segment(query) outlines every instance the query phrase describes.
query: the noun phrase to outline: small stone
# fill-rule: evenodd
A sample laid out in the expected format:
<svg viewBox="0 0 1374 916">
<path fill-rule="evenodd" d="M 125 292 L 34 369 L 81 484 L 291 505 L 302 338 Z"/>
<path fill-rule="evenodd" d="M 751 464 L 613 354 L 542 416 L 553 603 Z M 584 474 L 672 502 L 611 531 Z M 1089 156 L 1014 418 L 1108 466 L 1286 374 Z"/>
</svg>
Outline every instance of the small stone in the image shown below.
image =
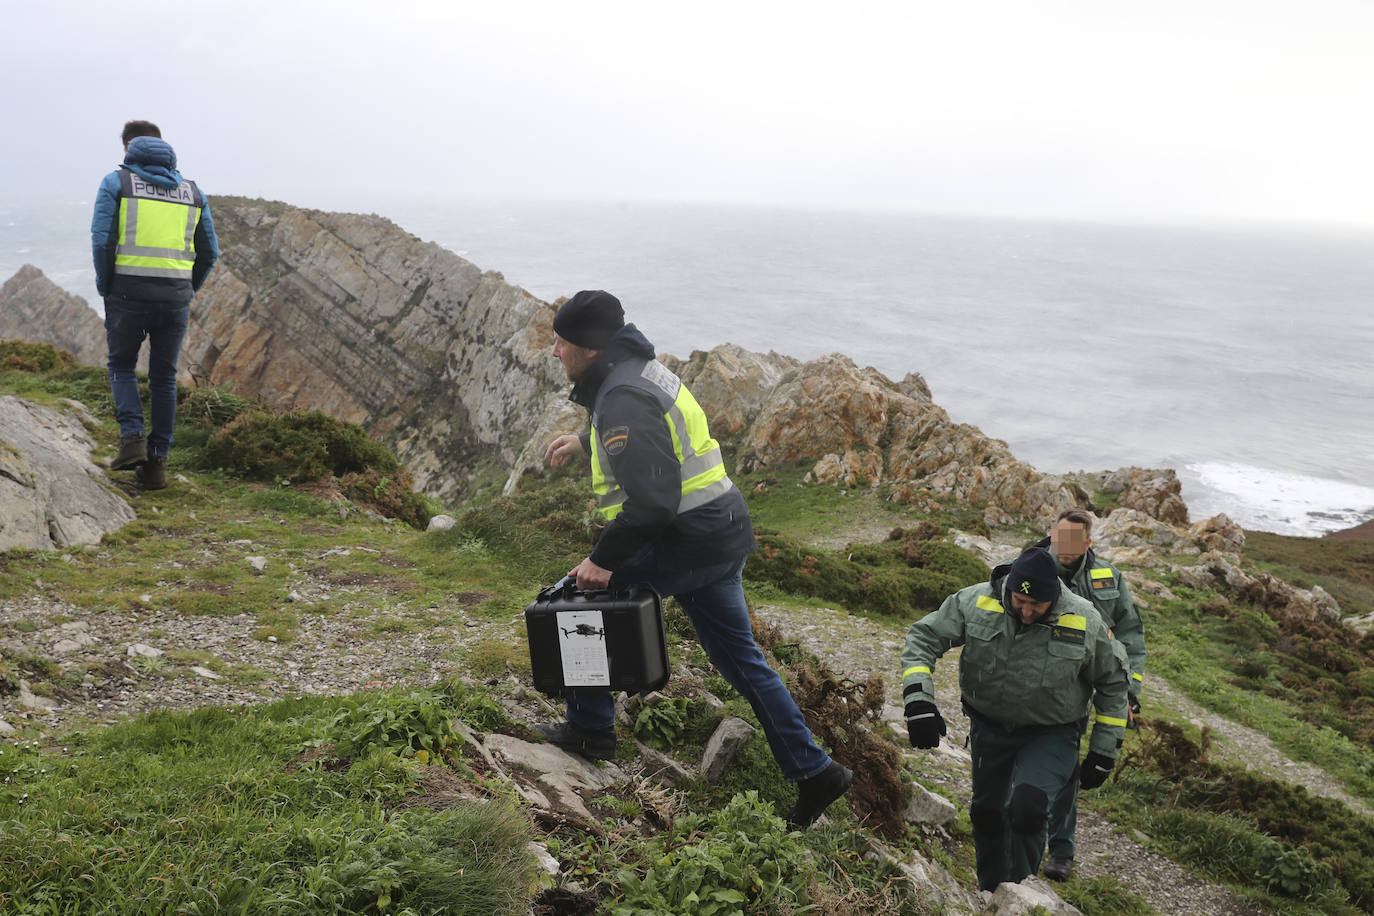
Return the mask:
<svg viewBox="0 0 1374 916">
<path fill-rule="evenodd" d="M 257 571 L 262 571 L 266 568 L 267 562 L 266 558 L 261 556 L 251 556 L 246 558 L 250 566 Z"/>
<path fill-rule="evenodd" d="M 455 518 L 451 516 L 443 514 L 432 516 L 427 527 L 427 531 L 440 531 L 453 529 L 457 523 Z"/>
<path fill-rule="evenodd" d="M 754 736 L 756 730 L 742 719 L 731 717 L 722 721 L 710 738 L 703 752 L 700 770 L 707 782 L 714 783 L 719 779 L 728 764 L 740 747 Z"/>
<path fill-rule="evenodd" d="M 163 654 L 162 650 L 142 644 L 135 643 L 128 646 L 125 653 L 129 657 L 134 657 L 139 656 L 149 658 L 155 658 Z"/>
<path fill-rule="evenodd" d="M 200 666 L 194 666 L 189 670 L 201 677 L 212 680 L 217 680 L 221 677 L 209 669 Z"/>
</svg>

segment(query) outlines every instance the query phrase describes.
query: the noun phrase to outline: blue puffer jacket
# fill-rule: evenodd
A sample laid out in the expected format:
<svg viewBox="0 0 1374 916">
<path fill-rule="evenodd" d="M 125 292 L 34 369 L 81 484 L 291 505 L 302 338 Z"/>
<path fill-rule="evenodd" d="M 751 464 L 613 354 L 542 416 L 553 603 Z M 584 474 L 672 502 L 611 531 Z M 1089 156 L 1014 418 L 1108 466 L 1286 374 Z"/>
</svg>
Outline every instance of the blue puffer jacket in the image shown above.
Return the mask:
<svg viewBox="0 0 1374 916">
<path fill-rule="evenodd" d="M 218 258 L 219 250 L 208 201 L 202 196 L 201 216 L 194 237 L 196 257 L 191 280 L 126 276 L 114 274 L 115 249 L 119 233 L 118 219 L 121 181 L 117 170 L 105 176 L 97 192 L 91 227 L 93 257 L 97 290 L 102 296 L 113 295 L 132 300 L 178 303 L 189 302 L 204 281 Z M 140 177 L 160 187 L 175 188 L 184 179 L 176 167 L 176 153 L 163 139 L 145 136 L 132 139 L 128 146 L 123 164 Z"/>
</svg>

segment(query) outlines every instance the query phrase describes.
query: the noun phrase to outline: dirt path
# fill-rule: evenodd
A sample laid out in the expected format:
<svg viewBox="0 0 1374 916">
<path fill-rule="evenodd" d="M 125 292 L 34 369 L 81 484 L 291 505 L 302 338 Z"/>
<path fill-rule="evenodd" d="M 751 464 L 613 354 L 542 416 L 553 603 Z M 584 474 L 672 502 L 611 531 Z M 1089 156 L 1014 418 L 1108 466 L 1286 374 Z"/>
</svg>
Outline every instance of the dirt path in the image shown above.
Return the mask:
<svg viewBox="0 0 1374 916">
<path fill-rule="evenodd" d="M 1269 911 L 1256 908 L 1223 887 L 1206 882 L 1167 858 L 1151 852 L 1098 814 L 1080 807 L 1077 839 L 1079 876 L 1112 876 L 1164 916 L 1265 916 Z M 756 614 L 799 640 L 806 649 L 829 660 L 836 673 L 861 681 L 876 669 L 889 684 L 889 718 L 900 728 L 899 659 L 906 631 L 839 611 L 796 610 L 766 606 L 756 608 Z M 916 751 L 924 776 L 950 790 L 966 808 L 971 791 L 968 753 L 962 749 L 968 732 L 968 720 L 957 712 L 957 650 L 944 657 L 935 669 L 936 691 L 950 731 L 938 754 Z M 1247 738 L 1242 754 L 1265 760 L 1264 771 L 1279 778 L 1294 780 L 1299 765 L 1285 759 L 1262 735 L 1218 719 L 1214 728 L 1221 742 L 1229 743 L 1235 738 Z M 1194 706 L 1193 711 L 1210 723 L 1214 717 Z M 1156 678 L 1151 683 L 1153 691 L 1162 683 Z M 1183 703 L 1182 698 L 1170 693 L 1172 699 Z"/>
</svg>

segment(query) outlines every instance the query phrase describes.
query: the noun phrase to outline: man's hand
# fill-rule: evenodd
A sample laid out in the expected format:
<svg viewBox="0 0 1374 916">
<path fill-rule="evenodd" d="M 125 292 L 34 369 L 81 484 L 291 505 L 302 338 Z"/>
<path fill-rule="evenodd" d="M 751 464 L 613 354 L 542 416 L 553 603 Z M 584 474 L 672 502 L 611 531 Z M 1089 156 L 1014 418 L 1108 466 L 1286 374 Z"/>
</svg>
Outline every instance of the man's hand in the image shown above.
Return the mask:
<svg viewBox="0 0 1374 916">
<path fill-rule="evenodd" d="M 568 576 L 575 579 L 578 589 L 583 590 L 603 589 L 608 587 L 612 576 L 612 571 L 602 568 L 586 557 L 579 565 L 569 572 Z"/>
<path fill-rule="evenodd" d="M 1138 718 L 1141 712 L 1141 704 L 1138 697 L 1131 697 L 1128 701 L 1128 727 L 1134 729 L 1138 727 Z"/>
<path fill-rule="evenodd" d="M 547 448 L 544 457 L 545 462 L 553 467 L 560 467 L 572 460 L 585 454 L 582 447 L 580 438 L 576 435 L 564 434 L 554 439 Z"/>
<path fill-rule="evenodd" d="M 911 747 L 920 748 L 934 748 L 938 746 L 940 737 L 946 734 L 946 725 L 936 706 L 931 701 L 915 700 L 905 704 L 905 714 Z"/>
<path fill-rule="evenodd" d="M 1080 788 L 1086 790 L 1097 788 L 1103 784 L 1114 766 L 1114 760 L 1095 752 L 1089 752 L 1082 764 L 1080 772 Z"/>
</svg>

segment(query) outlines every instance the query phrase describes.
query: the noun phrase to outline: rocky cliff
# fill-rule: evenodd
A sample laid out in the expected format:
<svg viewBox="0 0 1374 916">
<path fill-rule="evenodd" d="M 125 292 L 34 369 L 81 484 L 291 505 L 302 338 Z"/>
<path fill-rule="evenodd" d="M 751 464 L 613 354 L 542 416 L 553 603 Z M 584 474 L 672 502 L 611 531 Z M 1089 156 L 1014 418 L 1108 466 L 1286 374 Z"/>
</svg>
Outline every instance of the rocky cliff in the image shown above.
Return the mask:
<svg viewBox="0 0 1374 916">
<path fill-rule="evenodd" d="M 50 343 L 73 354 L 78 362 L 88 365 L 103 366 L 106 361 L 107 350 L 102 321 L 83 298 L 67 292 L 52 282 L 37 267 L 24 265 L 0 287 L 0 337 Z M 141 358 L 146 369 L 146 352 Z"/>
<path fill-rule="evenodd" d="M 550 353 L 553 306 L 378 216 L 309 211 L 274 202 L 220 197 L 215 210 L 223 257 L 195 302 L 183 358 L 183 374 L 193 383 L 225 384 L 280 409 L 316 408 L 361 425 L 394 448 L 423 490 L 449 503 L 465 497 L 479 481 L 506 478 L 508 487 L 539 463 L 545 444 L 554 433 L 579 429 L 585 416 L 565 401 L 567 385 Z M 815 482 L 853 487 L 886 485 L 895 501 L 936 509 L 942 504 L 988 504 L 983 521 L 993 527 L 1020 522 L 1042 525 L 1065 506 L 1092 504 L 1100 492 L 1111 492 L 1110 504 L 1136 508 L 1171 524 L 1186 524 L 1187 516 L 1173 472 L 1130 469 L 1071 481 L 1041 474 L 1012 455 L 1006 444 L 949 418 L 918 374 L 895 382 L 838 354 L 808 362 L 724 345 L 683 358 L 663 357 L 689 384 L 746 469 L 806 463 Z M 47 341 L 72 351 L 85 362 L 103 362 L 103 333 L 97 315 L 27 266 L 0 291 L 0 335 Z"/>
</svg>

